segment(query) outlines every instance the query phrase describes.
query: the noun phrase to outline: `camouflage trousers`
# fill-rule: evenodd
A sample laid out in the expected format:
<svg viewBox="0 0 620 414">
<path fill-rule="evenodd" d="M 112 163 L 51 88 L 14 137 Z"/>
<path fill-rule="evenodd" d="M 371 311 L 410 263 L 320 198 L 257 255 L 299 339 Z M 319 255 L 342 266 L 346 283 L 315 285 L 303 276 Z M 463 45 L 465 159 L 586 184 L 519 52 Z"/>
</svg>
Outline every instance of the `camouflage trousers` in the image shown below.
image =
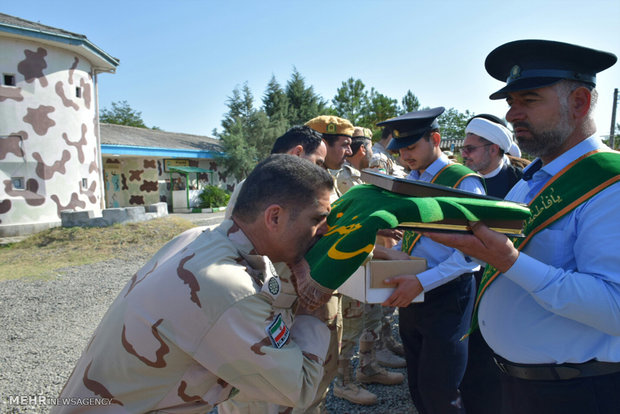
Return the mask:
<svg viewBox="0 0 620 414">
<path fill-rule="evenodd" d="M 342 308 L 343 330 L 340 355 L 340 359 L 345 359 L 349 360 L 354 356 L 356 347 L 363 332 L 369 332 L 375 340 L 380 337 L 383 314 L 382 306 L 379 304 L 366 304 L 346 296 L 342 297 Z"/>
</svg>

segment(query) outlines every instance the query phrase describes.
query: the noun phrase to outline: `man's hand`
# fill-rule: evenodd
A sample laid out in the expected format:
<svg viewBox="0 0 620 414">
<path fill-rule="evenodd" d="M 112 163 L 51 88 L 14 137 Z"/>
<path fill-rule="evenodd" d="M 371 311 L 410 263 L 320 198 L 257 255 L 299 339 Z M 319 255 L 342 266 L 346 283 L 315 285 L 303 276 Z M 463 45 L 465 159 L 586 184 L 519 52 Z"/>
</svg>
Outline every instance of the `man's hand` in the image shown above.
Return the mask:
<svg viewBox="0 0 620 414">
<path fill-rule="evenodd" d="M 518 258 L 519 252 L 507 236 L 489 229 L 486 225 L 481 222 L 470 222 L 469 225 L 473 232 L 473 235 L 468 234 L 448 233 L 421 233 L 426 237 L 430 238 L 434 241 L 459 250 L 466 255 L 471 256 L 490 264 L 502 272 L 509 270 Z"/>
<path fill-rule="evenodd" d="M 401 240 L 403 236 L 403 230 L 397 229 L 382 229 L 377 232 L 378 237 L 379 236 L 380 236 L 393 239 L 397 242 Z"/>
<path fill-rule="evenodd" d="M 423 288 L 419 280 L 416 275 L 403 275 L 397 276 L 385 280 L 384 283 L 391 285 L 397 285 L 395 290 L 387 300 L 381 304 L 384 306 L 393 307 L 406 307 L 410 305 L 414 298 L 418 296 L 423 290 Z"/>
<path fill-rule="evenodd" d="M 373 252 L 373 259 L 384 260 L 407 260 L 411 257 L 407 253 L 402 251 L 389 248 L 379 245 L 375 245 Z"/>
</svg>

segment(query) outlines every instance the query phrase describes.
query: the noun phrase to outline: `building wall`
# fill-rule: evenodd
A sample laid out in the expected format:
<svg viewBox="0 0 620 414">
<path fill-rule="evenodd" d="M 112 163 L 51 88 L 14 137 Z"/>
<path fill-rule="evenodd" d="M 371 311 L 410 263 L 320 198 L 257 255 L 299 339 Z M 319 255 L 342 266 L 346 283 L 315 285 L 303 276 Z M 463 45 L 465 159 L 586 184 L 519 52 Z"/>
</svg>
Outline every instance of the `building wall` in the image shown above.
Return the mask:
<svg viewBox="0 0 620 414">
<path fill-rule="evenodd" d="M 29 41 L 0 37 L 0 142 L 0 235 L 13 235 L 15 228 L 36 224 L 53 226 L 60 224 L 60 210 L 92 210 L 100 216 L 102 190 L 99 183 L 102 171 L 96 134 L 96 93 L 90 63 L 83 57 L 62 49 Z M 7 87 L 4 83 L 4 74 L 14 75 L 16 85 Z M 14 188 L 19 178 L 23 178 L 23 189 Z M 80 92 L 80 97 L 76 97 L 76 87 Z"/>
<path fill-rule="evenodd" d="M 147 205 L 162 201 L 167 202 L 170 212 L 172 205 L 172 197 L 170 181 L 171 174 L 165 170 L 164 158 L 150 157 L 108 157 L 104 155 L 103 160 L 105 195 L 105 208 L 126 207 L 140 205 Z M 196 183 L 196 174 L 190 173 L 190 189 L 198 189 L 211 184 L 232 192 L 236 183 L 233 176 L 228 176 L 219 171 L 217 163 L 211 159 L 188 159 L 187 165 L 213 171 L 213 173 L 200 173 Z M 185 175 L 177 173 L 172 173 L 173 186 L 174 190 L 185 190 Z"/>
<path fill-rule="evenodd" d="M 146 158 L 123 158 L 111 157 L 109 158 L 104 158 L 104 174 L 106 201 L 106 208 L 126 207 L 153 204 L 160 201 L 158 185 L 158 179 L 157 160 Z"/>
</svg>

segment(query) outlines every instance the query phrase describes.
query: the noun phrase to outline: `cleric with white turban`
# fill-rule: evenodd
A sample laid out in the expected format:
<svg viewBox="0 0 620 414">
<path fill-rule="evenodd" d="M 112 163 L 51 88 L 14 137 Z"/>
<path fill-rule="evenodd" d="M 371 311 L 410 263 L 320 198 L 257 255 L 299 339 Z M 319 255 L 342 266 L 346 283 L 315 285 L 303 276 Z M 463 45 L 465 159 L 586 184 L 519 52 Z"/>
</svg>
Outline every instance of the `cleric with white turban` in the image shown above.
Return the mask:
<svg viewBox="0 0 620 414">
<path fill-rule="evenodd" d="M 466 134 L 471 133 L 479 136 L 497 145 L 506 153 L 516 157 L 521 157 L 521 152 L 519 148 L 512 139 L 512 132 L 502 125 L 483 118 L 473 118 L 466 127 Z"/>
</svg>

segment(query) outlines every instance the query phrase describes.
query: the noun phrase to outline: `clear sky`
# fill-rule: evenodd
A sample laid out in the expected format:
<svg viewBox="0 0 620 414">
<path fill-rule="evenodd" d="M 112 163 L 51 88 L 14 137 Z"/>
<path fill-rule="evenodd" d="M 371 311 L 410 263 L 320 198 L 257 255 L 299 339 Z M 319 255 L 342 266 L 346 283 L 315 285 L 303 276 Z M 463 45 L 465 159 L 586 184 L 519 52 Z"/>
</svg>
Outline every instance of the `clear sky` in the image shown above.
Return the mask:
<svg viewBox="0 0 620 414">
<path fill-rule="evenodd" d="M 366 86 L 399 101 L 410 89 L 424 106 L 445 106 L 477 113 L 488 112 L 503 117 L 507 108 L 504 101 L 490 101 L 488 96 L 503 85 L 485 73 L 484 61 L 488 53 L 501 44 L 518 39 L 539 38 L 574 43 L 620 54 L 620 0 L 522 0 L 518 1 L 374 0 L 237 1 L 233 0 L 80 0 L 0 0 L 0 12 L 84 35 L 93 43 L 121 61 L 117 73 L 99 75 L 99 100 L 101 108 L 111 108 L 111 102 L 125 100 L 140 113 L 147 126 L 157 126 L 164 130 L 210 136 L 214 128 L 221 130 L 221 119 L 227 111 L 226 102 L 233 89 L 247 81 L 258 105 L 272 74 L 284 87 L 295 67 L 323 98 L 331 101 L 341 83 L 350 77 L 362 80 Z M 620 89 L 620 63 L 598 75 L 599 103 L 595 112 L 599 134 L 609 134 L 614 87 Z"/>
</svg>

